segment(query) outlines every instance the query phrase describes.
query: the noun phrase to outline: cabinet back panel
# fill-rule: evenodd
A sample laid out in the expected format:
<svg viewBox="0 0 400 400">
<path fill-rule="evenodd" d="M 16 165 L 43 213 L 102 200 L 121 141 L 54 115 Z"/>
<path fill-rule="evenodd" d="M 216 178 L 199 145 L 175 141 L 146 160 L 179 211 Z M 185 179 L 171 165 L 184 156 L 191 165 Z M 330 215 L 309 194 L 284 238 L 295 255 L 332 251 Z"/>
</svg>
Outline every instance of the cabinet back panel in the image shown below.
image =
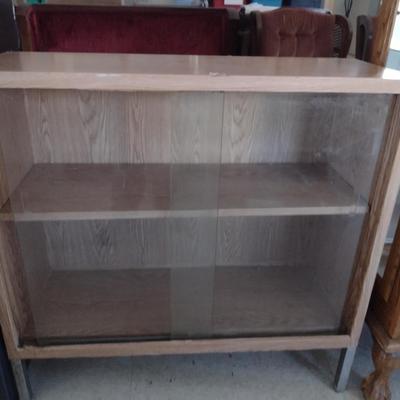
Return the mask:
<svg viewBox="0 0 400 400">
<path fill-rule="evenodd" d="M 35 163 L 108 163 L 219 162 L 220 156 L 220 143 L 223 109 L 223 95 L 218 93 L 123 93 L 54 90 L 44 91 L 36 90 L 26 92 L 26 107 L 30 120 Z"/>
<path fill-rule="evenodd" d="M 338 94 L 255 94 L 229 93 L 225 95 L 224 126 L 222 145 L 222 163 L 329 162 L 339 172 L 346 181 L 356 188 L 358 193 L 368 199 L 369 189 L 393 96 L 381 95 L 376 96 L 359 94 L 342 95 Z"/>
<path fill-rule="evenodd" d="M 115 334 L 137 335 L 136 324 L 140 332 L 155 334 L 161 332 L 172 337 L 195 337 L 255 335 L 302 332 L 334 331 L 338 329 L 363 216 L 297 217 L 229 218 L 220 220 L 218 226 L 218 238 L 209 237 L 210 230 L 208 224 L 214 224 L 213 219 L 135 220 L 102 221 L 32 222 L 19 223 L 20 240 L 25 248 L 36 237 L 36 252 L 24 253 L 24 260 L 32 276 L 28 281 L 33 313 L 33 328 L 38 336 L 44 338 L 97 336 Z M 107 319 L 116 325 L 102 326 L 100 313 L 107 312 Z M 110 306 L 120 304 L 124 312 L 112 314 Z M 50 272 L 42 268 L 46 258 L 46 251 L 52 268 Z M 147 297 L 142 299 L 137 297 L 144 289 L 148 290 Z M 56 316 L 55 320 L 42 312 L 43 308 Z M 94 317 L 88 313 L 92 308 L 97 310 Z M 127 317 L 128 312 L 124 307 L 131 309 L 132 317 Z M 151 322 L 143 314 L 154 316 Z M 45 231 L 45 238 L 36 234 Z M 159 315 L 152 309 L 159 306 Z M 155 324 L 156 320 L 164 321 L 161 325 Z M 25 332 L 27 340 L 32 332 Z M 217 245 L 217 254 L 212 250 Z"/>
<path fill-rule="evenodd" d="M 34 240 L 36 249 L 40 248 L 47 253 L 49 266 L 53 270 L 77 271 L 82 270 L 113 270 L 143 268 L 220 266 L 239 265 L 244 266 L 313 265 L 335 275 L 332 264 L 343 255 L 347 262 L 339 262 L 347 271 L 352 269 L 352 257 L 345 254 L 353 252 L 356 246 L 363 215 L 351 217 L 345 216 L 253 217 L 234 217 L 217 219 L 210 217 L 192 218 L 68 221 L 22 222 L 17 224 L 19 232 L 31 232 L 18 236 L 23 248 L 33 247 L 29 244 Z M 29 269 L 35 269 L 34 259 L 38 260 L 37 269 L 43 268 L 43 260 L 35 256 L 26 261 L 32 264 Z"/>
<path fill-rule="evenodd" d="M 26 90 L 25 100 L 32 136 L 34 159 L 36 163 L 57 162 L 95 163 L 120 162 L 147 163 L 162 162 L 224 162 L 228 163 L 279 162 L 306 162 L 325 161 L 328 152 L 335 154 L 347 144 L 347 134 L 354 144 L 363 144 L 362 150 L 366 159 L 379 141 L 370 139 L 382 135 L 392 97 L 388 95 L 292 94 L 223 93 L 131 93 L 52 90 Z M 222 125 L 222 153 L 220 154 Z"/>
</svg>

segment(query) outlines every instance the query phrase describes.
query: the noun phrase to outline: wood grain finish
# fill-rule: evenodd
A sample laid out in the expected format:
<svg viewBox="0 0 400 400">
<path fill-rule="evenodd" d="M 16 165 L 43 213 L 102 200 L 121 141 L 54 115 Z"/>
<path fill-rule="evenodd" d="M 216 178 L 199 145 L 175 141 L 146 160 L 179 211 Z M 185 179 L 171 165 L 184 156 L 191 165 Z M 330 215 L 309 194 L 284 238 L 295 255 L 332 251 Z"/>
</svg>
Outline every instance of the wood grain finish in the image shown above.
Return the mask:
<svg viewBox="0 0 400 400">
<path fill-rule="evenodd" d="M 65 89 L 119 91 L 205 91 L 264 92 L 299 92 L 358 93 L 400 93 L 400 72 L 382 68 L 353 59 L 305 58 L 277 58 L 206 56 L 98 54 L 68 53 L 42 53 L 26 52 L 20 53 L 4 54 L 0 56 L 0 88 L 40 89 Z"/>
<path fill-rule="evenodd" d="M 127 336 L 134 337 L 169 336 L 170 331 L 169 286 L 169 272 L 154 269 L 150 271 L 137 270 L 125 271 L 85 271 L 73 272 L 63 271 L 51 274 L 40 294 L 40 304 L 35 313 L 35 327 L 33 332 L 28 329 L 23 335 L 24 340 L 37 340 L 42 343 L 50 341 L 81 339 L 120 338 Z"/>
<path fill-rule="evenodd" d="M 371 55 L 371 63 L 385 67 L 390 48 L 390 44 L 396 20 L 397 13 L 399 5 L 399 0 L 385 0 L 380 3 L 379 11 L 374 26 L 374 30 Z"/>
<path fill-rule="evenodd" d="M 45 233 L 45 242 L 51 270 L 78 271 L 124 270 L 135 268 L 156 268 L 170 266 L 170 261 L 167 246 L 173 240 L 167 236 L 167 222 L 163 219 L 136 219 L 132 220 L 92 220 L 44 222 L 43 226 Z M 180 227 L 183 232 L 188 232 L 195 223 L 190 220 L 180 219 L 181 223 Z M 181 244 L 191 249 L 190 242 L 192 236 L 188 235 Z M 206 241 L 207 236 L 201 240 Z M 203 258 L 199 257 L 198 263 Z"/>
<path fill-rule="evenodd" d="M 137 220 L 64 221 L 48 222 L 31 227 L 31 232 L 44 230 L 45 238 L 42 243 L 38 243 L 39 235 L 35 236 L 37 243 L 47 255 L 51 271 L 106 271 L 162 268 L 187 269 L 234 265 L 253 266 L 291 266 L 301 268 L 309 266 L 307 270 L 310 280 L 319 282 L 320 287 L 325 290 L 334 307 L 340 312 L 345 295 L 357 240 L 362 216 L 349 217 L 345 216 L 303 217 L 250 217 L 216 219 L 193 218 Z M 35 269 L 37 277 L 41 275 L 41 265 L 39 260 Z M 33 236 L 25 238 L 31 242 Z"/>
<path fill-rule="evenodd" d="M 321 160 L 321 146 L 323 149 L 329 130 L 327 126 L 332 122 L 334 110 L 339 106 L 332 97 L 325 95 L 314 96 L 308 95 L 240 93 L 229 93 L 225 95 L 224 120 L 224 126 L 222 144 L 222 163 L 257 163 L 264 162 L 268 163 L 285 162 L 291 163 L 308 162 L 316 162 Z"/>
<path fill-rule="evenodd" d="M 367 322 L 373 335 L 374 344 L 372 352 L 375 368 L 375 370 L 363 381 L 362 390 L 363 388 L 364 397 L 369 400 L 387 399 L 391 399 L 390 378 L 394 370 L 400 368 L 400 360 L 399 356 L 400 346 L 400 340 L 397 338 L 393 338 L 387 333 L 386 329 L 377 318 L 376 312 L 370 310 L 367 316 Z M 394 318 L 394 313 L 391 317 Z"/>
<path fill-rule="evenodd" d="M 388 353 L 400 353 L 400 339 L 392 338 L 388 335 L 383 325 L 379 321 L 374 313 L 369 311 L 367 315 L 367 319 L 366 320 L 369 327 L 373 336 L 375 341 L 379 344 L 379 346 L 383 349 Z"/>
<path fill-rule="evenodd" d="M 315 218 L 313 227 L 309 231 L 309 235 L 308 239 L 311 245 L 306 253 L 308 255 L 309 263 L 315 267 L 310 272 L 309 279 L 313 280 L 315 285 L 318 286 L 330 303 L 332 308 L 342 313 L 344 306 L 352 275 L 352 267 L 354 263 L 358 244 L 364 219 L 363 215 L 355 215 L 351 216 L 336 216 L 328 218 Z"/>
<path fill-rule="evenodd" d="M 0 317 L 2 334 L 7 348 L 7 352 L 9 357 L 15 356 L 16 350 L 20 344 L 20 334 L 26 329 L 27 325 L 32 323 L 31 319 L 32 315 L 29 305 L 29 298 L 26 297 L 27 292 L 24 277 L 23 265 L 17 240 L 15 227 L 12 222 L 0 222 L 0 242 L 1 246 L 0 263 Z"/>
<path fill-rule="evenodd" d="M 22 334 L 25 342 L 36 338 L 41 344 L 98 340 L 109 338 L 121 339 L 126 338 L 176 337 L 183 338 L 189 335 L 200 336 L 248 336 L 292 333 L 336 332 L 340 322 L 340 313 L 333 309 L 320 291 L 308 278 L 304 271 L 290 267 L 218 267 L 204 271 L 202 269 L 178 270 L 164 269 L 117 271 L 58 271 L 50 275 L 40 293 L 40 304 L 35 311 L 35 329 L 33 333 L 28 329 Z"/>
<path fill-rule="evenodd" d="M 31 141 L 29 134 L 29 125 L 24 106 L 24 94 L 20 91 L 9 90 L 0 92 L 0 114 L 1 126 L 0 130 L 1 134 L 0 145 L 1 143 L 0 158 L 1 163 L 0 176 L 0 203 L 2 206 L 11 193 L 32 166 L 33 160 Z"/>
<path fill-rule="evenodd" d="M 373 347 L 372 354 L 375 367 L 375 371 L 368 376 L 363 382 L 362 389 L 365 400 L 372 400 L 391 399 L 391 392 L 389 384 L 389 379 L 391 374 L 396 368 L 400 368 L 400 358 L 399 358 L 387 353 L 375 342 Z"/>
<path fill-rule="evenodd" d="M 219 161 L 223 107 L 223 95 L 218 93 L 116 93 L 79 91 L 52 90 L 48 91 L 26 91 L 26 110 L 29 117 L 35 163 L 192 163 L 201 162 L 215 163 Z"/>
<path fill-rule="evenodd" d="M 344 95 L 270 94 L 230 93 L 225 95 L 224 120 L 224 127 L 222 143 L 222 163 L 296 162 L 327 162 L 335 168 L 343 178 L 355 188 L 357 193 L 368 199 L 375 166 L 392 100 L 391 96 Z"/>
<path fill-rule="evenodd" d="M 334 113 L 325 147 L 327 161 L 354 189 L 358 193 L 366 199 L 369 198 L 380 153 L 380 149 L 384 140 L 393 102 L 393 96 L 368 96 L 352 95 L 354 96 L 335 97 Z M 348 140 L 350 134 L 352 139 Z"/>
<path fill-rule="evenodd" d="M 51 91 L 26 91 L 26 102 L 30 125 L 35 163 L 168 163 L 260 163 L 283 162 L 328 162 L 363 196 L 367 199 L 392 95 L 343 95 L 271 94 L 163 93 L 115 93 L 76 91 Z M 180 177 L 177 170 L 175 181 Z"/>
<path fill-rule="evenodd" d="M 230 266 L 228 267 L 217 267 L 215 281 L 215 290 L 213 320 L 214 324 L 214 334 L 224 336 L 241 336 L 286 334 L 290 332 L 294 334 L 325 332 L 336 333 L 340 324 L 340 310 L 332 307 L 322 291 L 308 278 L 307 267 L 299 268 L 287 266 L 271 267 L 249 267 L 245 268 Z"/>
<path fill-rule="evenodd" d="M 389 119 L 385 138 L 382 145 L 370 198 L 370 211 L 364 223 L 363 230 L 359 243 L 353 276 L 347 298 L 343 320 L 343 327 L 351 334 L 353 343 L 356 344 L 359 338 L 379 265 L 379 260 L 383 250 L 387 232 L 399 189 L 400 183 L 400 128 L 400 99 L 397 97 L 394 103 L 391 115 Z"/>
<path fill-rule="evenodd" d="M 91 164 L 36 164 L 22 181 L 2 211 L 3 218 L 8 218 L 10 211 L 19 221 L 110 219 L 211 216 L 227 217 L 232 216 L 307 215 L 321 215 L 361 213 L 367 212 L 367 205 L 335 171 L 325 164 L 280 164 L 233 164 L 211 165 L 207 164 L 191 165 L 147 164 L 135 165 Z"/>
<path fill-rule="evenodd" d="M 349 335 L 310 335 L 306 336 L 286 336 L 259 338 L 184 340 L 154 341 L 144 342 L 71 345 L 62 345 L 41 347 L 35 346 L 27 346 L 17 349 L 14 355 L 14 359 L 41 359 L 64 358 L 101 357 L 121 357 L 150 355 L 223 353 L 298 350 L 335 349 L 340 349 L 349 346 L 350 340 Z"/>
<path fill-rule="evenodd" d="M 32 324 L 32 311 L 30 307 L 30 299 L 28 295 L 26 276 L 24 269 L 24 262 L 20 244 L 18 240 L 18 233 L 14 222 L 0 222 L 0 241 L 1 245 L 0 260 L 0 265 L 4 279 L 4 294 L 7 298 L 13 313 L 12 316 L 13 323 L 17 332 L 22 332 L 28 324 Z"/>
<path fill-rule="evenodd" d="M 13 297 L 1 306 L 1 318 L 6 320 L 8 343 L 14 358 L 185 353 L 219 351 L 253 351 L 279 349 L 341 348 L 356 344 L 370 292 L 372 278 L 399 182 L 400 158 L 398 135 L 400 101 L 391 109 L 392 94 L 400 92 L 400 73 L 349 60 L 160 56 L 33 53 L 0 55 L 0 88 L 19 99 L 9 112 L 5 139 L 12 137 L 17 148 L 30 145 L 27 158 L 21 150 L 16 159 L 24 164 L 15 178 L 10 212 L 32 208 L 39 218 L 15 223 L 26 271 L 25 298 L 29 298 L 34 319 L 24 325 L 12 317 Z M 86 172 L 69 179 L 53 179 L 51 187 L 36 181 L 25 195 L 18 191 L 29 181 L 28 170 L 65 168 L 84 167 Z M 144 336 L 167 339 L 148 343 L 119 343 L 37 347 L 27 345 L 19 347 L 15 320 L 27 340 L 42 339 L 42 343 L 85 340 L 103 341 L 107 339 L 136 340 Z M 341 331 L 339 327 L 341 307 L 360 222 L 365 211 L 367 215 Z M 280 337 L 184 341 L 168 340 L 197 335 L 204 337 L 247 335 L 292 335 Z M 385 117 L 390 112 L 391 121 L 376 170 L 376 162 L 384 133 Z M 132 185 L 127 174 L 119 172 L 133 163 L 138 172 Z M 103 179 L 91 176 L 90 169 L 102 169 Z M 104 212 L 122 212 L 120 221 Z M 141 213 L 135 219 L 125 214 L 139 209 Z M 160 218 L 149 218 L 149 214 L 161 209 Z M 155 168 L 147 181 L 145 168 Z M 112 172 L 106 172 L 110 164 L 118 164 Z M 339 255 L 342 238 L 347 246 Z M 8 285 L 2 274 L 1 289 Z M 2 176 L 13 176 L 7 172 L 3 165 Z"/>
</svg>

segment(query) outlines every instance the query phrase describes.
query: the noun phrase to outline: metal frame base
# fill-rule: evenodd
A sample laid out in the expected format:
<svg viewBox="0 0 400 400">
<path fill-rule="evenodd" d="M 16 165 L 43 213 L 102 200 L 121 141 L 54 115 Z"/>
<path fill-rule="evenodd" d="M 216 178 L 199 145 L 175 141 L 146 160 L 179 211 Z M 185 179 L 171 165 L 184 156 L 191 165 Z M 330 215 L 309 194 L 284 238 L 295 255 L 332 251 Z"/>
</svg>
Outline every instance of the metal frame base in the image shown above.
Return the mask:
<svg viewBox="0 0 400 400">
<path fill-rule="evenodd" d="M 19 396 L 19 400 L 31 400 L 33 396 L 32 390 L 29 378 L 27 361 L 21 360 L 16 360 L 12 361 L 11 360 L 11 364 L 17 389 Z"/>
<path fill-rule="evenodd" d="M 352 368 L 357 347 L 353 346 L 342 350 L 340 356 L 335 379 L 334 387 L 337 392 L 345 392 L 349 379 Z"/>
</svg>

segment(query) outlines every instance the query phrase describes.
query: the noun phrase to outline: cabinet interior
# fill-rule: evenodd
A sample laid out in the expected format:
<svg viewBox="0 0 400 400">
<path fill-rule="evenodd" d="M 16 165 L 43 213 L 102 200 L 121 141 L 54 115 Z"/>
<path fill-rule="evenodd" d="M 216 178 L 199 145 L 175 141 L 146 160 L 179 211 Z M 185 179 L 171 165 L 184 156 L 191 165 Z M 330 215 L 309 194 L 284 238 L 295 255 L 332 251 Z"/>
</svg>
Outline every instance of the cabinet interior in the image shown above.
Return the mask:
<svg viewBox="0 0 400 400">
<path fill-rule="evenodd" d="M 4 183 L 0 191 L 0 241 L 9 278 L 15 282 L 12 296 L 21 342 L 36 344 L 178 338 L 232 337 L 341 332 L 341 316 L 362 225 L 369 208 L 369 194 L 392 100 L 391 95 L 337 94 L 284 94 L 172 92 L 136 92 L 132 93 L 64 90 L 2 90 L 0 96 L 0 118 L 5 121 L 1 142 Z"/>
</svg>

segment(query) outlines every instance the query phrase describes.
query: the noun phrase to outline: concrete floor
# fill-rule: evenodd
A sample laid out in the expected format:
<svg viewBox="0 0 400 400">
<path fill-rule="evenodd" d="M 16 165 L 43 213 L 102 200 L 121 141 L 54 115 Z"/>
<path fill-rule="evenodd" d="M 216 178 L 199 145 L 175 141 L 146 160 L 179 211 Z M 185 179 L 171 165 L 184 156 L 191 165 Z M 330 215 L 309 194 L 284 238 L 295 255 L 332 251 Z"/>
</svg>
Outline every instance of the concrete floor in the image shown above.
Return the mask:
<svg viewBox="0 0 400 400">
<path fill-rule="evenodd" d="M 363 398 L 359 389 L 362 378 L 372 370 L 372 363 L 370 353 L 371 339 L 368 332 L 364 331 L 355 362 L 348 389 L 345 393 L 337 394 L 332 387 L 339 352 L 330 351 L 291 352 L 220 355 L 145 357 L 109 359 L 92 359 L 37 361 L 31 363 L 30 368 L 31 379 L 35 400 L 214 400 L 226 399 L 235 400 L 346 400 Z M 400 371 L 393 374 L 392 383 L 393 400 L 400 400 Z"/>
</svg>

